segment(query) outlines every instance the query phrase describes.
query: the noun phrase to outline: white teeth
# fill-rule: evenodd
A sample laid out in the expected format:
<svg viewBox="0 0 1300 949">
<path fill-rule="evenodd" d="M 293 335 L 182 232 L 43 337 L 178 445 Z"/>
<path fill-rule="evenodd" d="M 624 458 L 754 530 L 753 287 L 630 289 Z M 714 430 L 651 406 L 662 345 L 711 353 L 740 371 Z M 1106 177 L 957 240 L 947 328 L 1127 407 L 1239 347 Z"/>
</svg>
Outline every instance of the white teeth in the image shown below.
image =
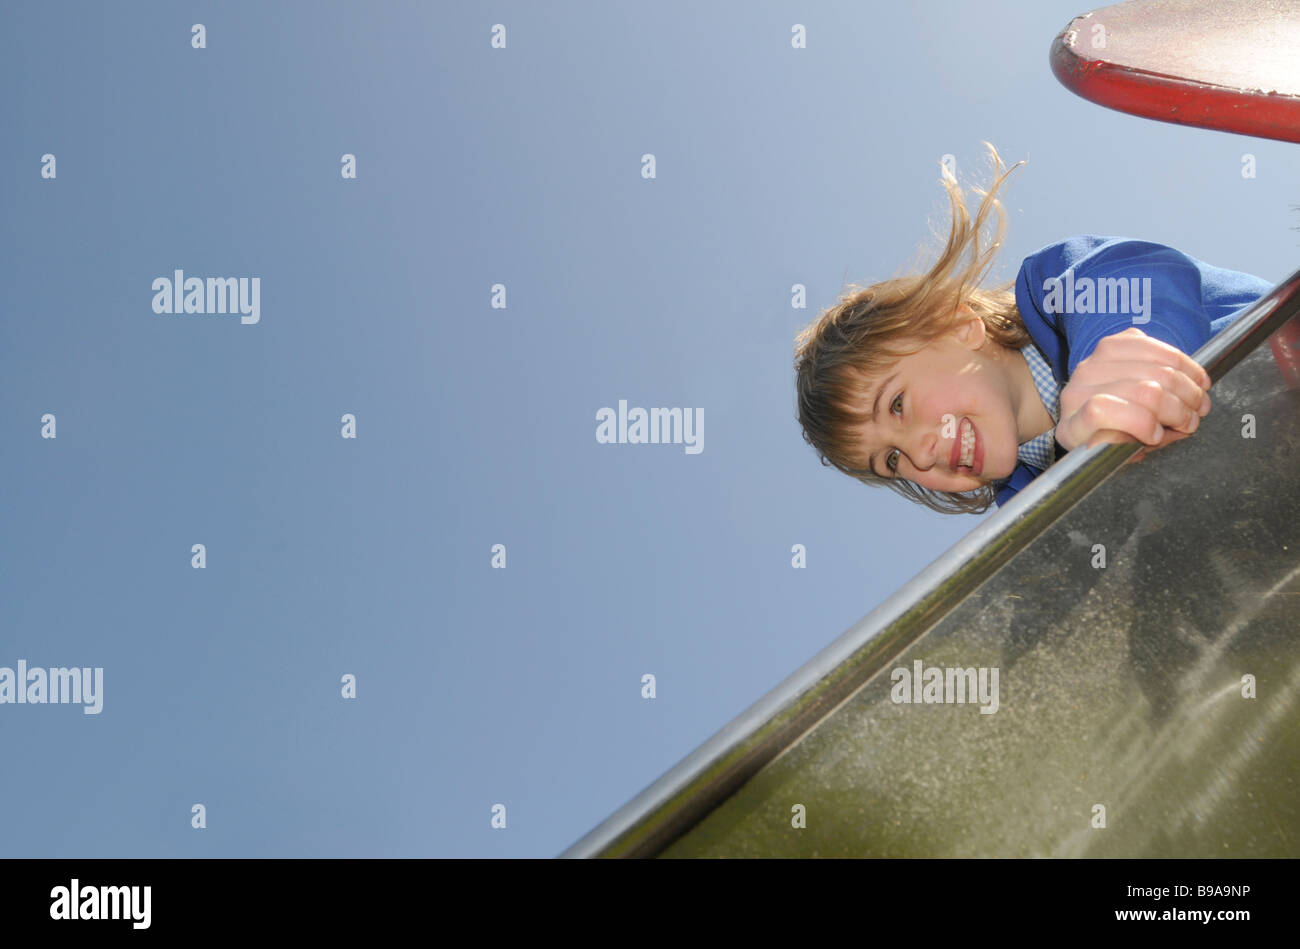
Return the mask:
<svg viewBox="0 0 1300 949">
<path fill-rule="evenodd" d="M 961 431 L 961 443 L 962 449 L 959 464 L 968 468 L 974 464 L 975 436 L 971 423 L 967 420 L 963 420 Z"/>
</svg>

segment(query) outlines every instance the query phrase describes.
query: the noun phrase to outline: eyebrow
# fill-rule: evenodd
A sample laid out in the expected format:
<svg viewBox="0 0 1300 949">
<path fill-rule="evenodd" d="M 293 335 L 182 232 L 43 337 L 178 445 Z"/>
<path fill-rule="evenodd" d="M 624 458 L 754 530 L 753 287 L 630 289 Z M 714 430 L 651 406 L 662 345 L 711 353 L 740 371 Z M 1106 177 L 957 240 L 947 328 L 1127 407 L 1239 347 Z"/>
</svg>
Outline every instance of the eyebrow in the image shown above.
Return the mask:
<svg viewBox="0 0 1300 949">
<path fill-rule="evenodd" d="M 878 414 L 878 408 L 879 402 L 885 390 L 899 374 L 897 371 L 894 375 L 882 382 L 877 391 L 873 404 L 871 414 L 869 420 L 874 423 Z M 868 468 L 878 477 L 886 477 L 878 472 L 875 466 L 874 461 L 875 456 L 874 453 L 868 458 Z"/>
</svg>

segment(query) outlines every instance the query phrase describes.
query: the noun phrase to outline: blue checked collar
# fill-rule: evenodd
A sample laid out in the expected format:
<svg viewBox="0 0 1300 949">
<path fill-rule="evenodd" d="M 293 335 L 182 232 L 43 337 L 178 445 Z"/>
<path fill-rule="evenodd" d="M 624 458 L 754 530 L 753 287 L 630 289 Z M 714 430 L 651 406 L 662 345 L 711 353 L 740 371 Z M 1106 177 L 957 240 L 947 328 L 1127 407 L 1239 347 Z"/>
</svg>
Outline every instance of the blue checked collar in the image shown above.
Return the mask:
<svg viewBox="0 0 1300 949">
<path fill-rule="evenodd" d="M 1054 423 L 1059 422 L 1061 386 L 1056 380 L 1049 364 L 1035 344 L 1030 341 L 1020 351 L 1028 365 L 1036 388 Z M 1018 447 L 1018 460 L 1044 472 L 1055 460 L 1054 427 Z"/>
</svg>

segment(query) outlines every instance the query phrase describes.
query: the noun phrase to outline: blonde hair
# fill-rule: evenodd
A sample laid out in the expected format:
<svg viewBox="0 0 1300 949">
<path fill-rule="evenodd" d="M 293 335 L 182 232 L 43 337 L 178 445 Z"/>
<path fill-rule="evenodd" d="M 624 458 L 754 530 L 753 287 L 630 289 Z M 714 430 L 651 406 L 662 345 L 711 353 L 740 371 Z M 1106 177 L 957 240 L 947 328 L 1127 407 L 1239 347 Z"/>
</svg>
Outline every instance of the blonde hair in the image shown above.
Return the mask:
<svg viewBox="0 0 1300 949">
<path fill-rule="evenodd" d="M 950 200 L 953 220 L 946 245 L 929 272 L 892 279 L 864 287 L 855 284 L 797 335 L 795 361 L 798 417 L 804 440 L 816 450 L 823 466 L 832 466 L 869 485 L 886 485 L 904 496 L 941 513 L 982 513 L 996 501 L 997 487 L 991 483 L 965 493 L 937 492 L 901 478 L 883 478 L 862 465 L 858 433 L 870 417 L 868 379 L 880 377 L 899 358 L 919 351 L 953 330 L 962 304 L 983 320 L 988 336 L 1006 348 L 1018 350 L 1031 340 L 1014 302 L 1013 281 L 990 290 L 978 287 L 998 253 L 1007 222 L 997 191 L 1020 162 L 1006 171 L 995 147 L 987 142 L 996 177 L 989 190 L 974 189 L 983 199 L 972 224 L 960 186 L 948 168 L 941 163 L 941 180 Z M 998 216 L 994 241 L 982 247 L 981 232 L 991 212 Z"/>
</svg>

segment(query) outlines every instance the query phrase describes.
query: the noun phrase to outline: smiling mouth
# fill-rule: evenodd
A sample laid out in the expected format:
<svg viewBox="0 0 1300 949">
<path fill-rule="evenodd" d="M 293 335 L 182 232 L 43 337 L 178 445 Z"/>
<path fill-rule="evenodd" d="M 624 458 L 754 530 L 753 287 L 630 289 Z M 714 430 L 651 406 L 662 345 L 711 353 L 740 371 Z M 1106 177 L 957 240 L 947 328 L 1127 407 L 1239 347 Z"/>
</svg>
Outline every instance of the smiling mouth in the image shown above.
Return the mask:
<svg viewBox="0 0 1300 949">
<path fill-rule="evenodd" d="M 958 437 L 953 448 L 954 466 L 959 473 L 978 476 L 982 470 L 983 453 L 978 434 L 972 422 L 967 418 L 963 417 L 958 433 Z"/>
</svg>

